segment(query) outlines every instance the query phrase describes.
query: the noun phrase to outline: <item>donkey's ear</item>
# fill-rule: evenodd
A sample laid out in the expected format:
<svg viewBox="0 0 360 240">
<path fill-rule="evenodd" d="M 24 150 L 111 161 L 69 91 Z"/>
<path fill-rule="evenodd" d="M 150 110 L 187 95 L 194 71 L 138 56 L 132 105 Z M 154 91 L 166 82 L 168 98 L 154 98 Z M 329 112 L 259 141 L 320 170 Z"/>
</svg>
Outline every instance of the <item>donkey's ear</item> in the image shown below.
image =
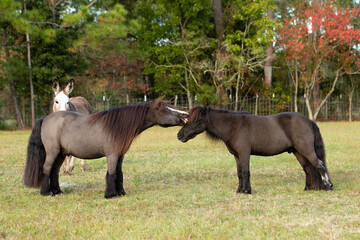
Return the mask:
<svg viewBox="0 0 360 240">
<path fill-rule="evenodd" d="M 65 91 L 69 94 L 73 91 L 74 87 L 74 79 L 71 79 L 68 83 L 66 87 L 65 86 Z"/>
<path fill-rule="evenodd" d="M 60 90 L 59 82 L 57 77 L 54 77 L 53 81 L 52 79 L 52 88 L 54 93 L 57 94 Z"/>
</svg>

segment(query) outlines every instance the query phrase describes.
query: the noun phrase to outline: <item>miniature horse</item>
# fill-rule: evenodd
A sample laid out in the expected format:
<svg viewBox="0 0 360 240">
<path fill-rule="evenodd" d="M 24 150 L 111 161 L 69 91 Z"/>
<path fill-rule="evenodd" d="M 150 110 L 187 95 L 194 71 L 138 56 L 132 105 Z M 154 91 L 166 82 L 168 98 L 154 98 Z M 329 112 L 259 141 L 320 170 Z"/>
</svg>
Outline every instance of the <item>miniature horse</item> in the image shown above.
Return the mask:
<svg viewBox="0 0 360 240">
<path fill-rule="evenodd" d="M 182 125 L 182 119 L 185 118 L 187 113 L 169 107 L 165 102 L 157 101 L 141 105 L 116 108 L 90 115 L 67 111 L 56 112 L 49 115 L 43 119 L 38 120 L 35 125 L 30 136 L 27 151 L 26 165 L 23 180 L 25 185 L 31 187 L 41 187 L 41 195 L 62 194 L 59 184 L 59 172 L 66 155 L 71 155 L 85 159 L 92 159 L 106 156 L 107 160 L 108 169 L 106 177 L 106 183 L 105 198 L 109 198 L 117 196 L 125 195 L 123 184 L 122 162 L 125 154 L 128 150 L 134 138 L 143 131 L 155 125 L 159 125 L 163 127 Z"/>
<path fill-rule="evenodd" d="M 306 181 L 305 190 L 314 190 L 318 189 L 331 190 L 333 186 L 329 178 L 325 162 L 325 153 L 323 141 L 318 127 L 315 122 L 310 120 L 298 113 L 293 112 L 283 113 L 267 116 L 256 116 L 250 113 L 238 112 L 233 112 L 222 110 L 213 109 L 209 107 L 198 106 L 193 108 L 189 111 L 189 116 L 188 121 L 181 129 L 178 134 L 178 139 L 184 143 L 201 133 L 206 131 L 211 138 L 224 141 L 229 151 L 235 158 L 237 165 L 237 171 L 239 182 L 237 193 L 246 193 L 251 194 L 250 175 L 249 165 L 250 155 L 269 156 L 276 155 L 285 152 L 293 153 L 303 168 L 306 175 Z"/>
<path fill-rule="evenodd" d="M 82 113 L 87 114 L 91 114 L 91 107 L 89 103 L 85 98 L 80 96 L 76 97 L 69 98 L 69 94 L 73 91 L 74 87 L 74 79 L 71 79 L 65 87 L 60 87 L 58 79 L 55 77 L 52 82 L 52 88 L 54 93 L 53 106 L 53 112 L 62 111 L 73 111 Z M 75 164 L 75 157 L 70 155 L 66 157 L 64 165 L 64 174 L 69 174 L 73 171 Z M 81 163 L 81 171 L 86 171 L 85 162 L 82 158 Z"/>
</svg>

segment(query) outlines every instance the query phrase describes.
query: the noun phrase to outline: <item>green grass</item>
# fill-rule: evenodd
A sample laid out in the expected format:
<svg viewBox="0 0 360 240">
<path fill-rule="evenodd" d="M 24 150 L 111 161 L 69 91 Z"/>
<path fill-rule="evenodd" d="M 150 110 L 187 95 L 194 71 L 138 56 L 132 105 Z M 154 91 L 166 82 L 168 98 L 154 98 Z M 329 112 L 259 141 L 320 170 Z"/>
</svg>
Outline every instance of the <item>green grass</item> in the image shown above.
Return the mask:
<svg viewBox="0 0 360 240">
<path fill-rule="evenodd" d="M 235 161 L 222 142 L 213 143 L 202 135 L 184 144 L 175 139 L 179 127 L 166 129 L 155 127 L 142 133 L 134 143 L 125 157 L 123 166 L 124 176 L 124 186 L 127 196 L 108 200 L 103 197 L 105 186 L 106 158 L 87 161 L 88 172 L 80 172 L 80 161 L 77 160 L 73 176 L 60 176 L 60 183 L 65 184 L 63 188 L 64 194 L 56 197 L 41 197 L 38 189 L 27 188 L 22 185 L 21 181 L 25 160 L 27 143 L 30 131 L 0 131 L 0 238 L 11 239 L 202 239 L 360 239 L 360 159 L 359 155 L 360 137 L 360 123 L 319 123 L 326 147 L 328 168 L 335 187 L 333 192 L 315 191 L 304 192 L 305 176 L 300 166 L 292 154 L 283 154 L 272 157 L 251 157 L 251 173 L 252 195 L 236 195 L 237 182 Z"/>
</svg>

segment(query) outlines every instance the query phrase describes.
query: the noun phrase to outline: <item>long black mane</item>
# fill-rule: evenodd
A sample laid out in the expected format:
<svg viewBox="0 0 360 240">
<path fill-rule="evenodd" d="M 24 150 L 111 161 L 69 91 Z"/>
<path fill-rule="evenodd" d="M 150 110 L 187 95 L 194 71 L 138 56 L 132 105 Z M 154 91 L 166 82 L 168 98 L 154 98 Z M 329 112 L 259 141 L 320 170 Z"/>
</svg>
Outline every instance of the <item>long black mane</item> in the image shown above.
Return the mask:
<svg viewBox="0 0 360 240">
<path fill-rule="evenodd" d="M 164 110 L 167 105 L 164 101 L 157 100 L 154 102 L 147 103 L 140 105 L 133 105 L 121 107 L 114 108 L 91 115 L 90 119 L 90 123 L 94 124 L 97 122 L 101 122 L 105 131 L 107 132 L 118 149 L 120 156 L 126 153 L 135 137 L 140 134 L 144 127 L 147 113 L 151 109 Z"/>
</svg>

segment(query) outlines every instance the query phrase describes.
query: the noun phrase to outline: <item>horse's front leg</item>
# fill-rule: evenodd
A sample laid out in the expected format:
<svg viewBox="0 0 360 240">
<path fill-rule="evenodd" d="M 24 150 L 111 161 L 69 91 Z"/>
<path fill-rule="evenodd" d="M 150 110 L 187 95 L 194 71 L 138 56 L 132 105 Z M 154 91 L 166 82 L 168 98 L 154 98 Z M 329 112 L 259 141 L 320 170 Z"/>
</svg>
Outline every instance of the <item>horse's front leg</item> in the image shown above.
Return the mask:
<svg viewBox="0 0 360 240">
<path fill-rule="evenodd" d="M 237 169 L 237 174 L 239 182 L 237 191 L 235 192 L 239 193 L 241 192 L 243 188 L 243 184 L 242 169 L 240 161 L 238 157 L 236 156 L 234 156 L 236 161 Z"/>
<path fill-rule="evenodd" d="M 123 187 L 123 179 L 122 164 L 124 156 L 120 156 L 118 159 L 116 167 L 116 177 L 117 175 L 115 182 L 115 186 L 117 194 L 121 196 L 124 195 L 126 195 L 126 193 Z"/>
<path fill-rule="evenodd" d="M 240 157 L 236 158 L 236 159 L 239 166 L 238 169 L 239 186 L 237 192 L 238 193 L 251 194 L 250 174 L 249 164 L 250 160 L 250 154 L 244 153 L 239 153 L 238 156 Z"/>
<path fill-rule="evenodd" d="M 116 190 L 116 185 L 117 177 L 116 170 L 117 166 L 118 158 L 117 156 L 108 156 L 107 158 L 108 172 L 107 170 L 106 181 L 106 188 L 104 197 L 106 198 L 110 198 L 118 196 L 118 194 Z"/>
</svg>

